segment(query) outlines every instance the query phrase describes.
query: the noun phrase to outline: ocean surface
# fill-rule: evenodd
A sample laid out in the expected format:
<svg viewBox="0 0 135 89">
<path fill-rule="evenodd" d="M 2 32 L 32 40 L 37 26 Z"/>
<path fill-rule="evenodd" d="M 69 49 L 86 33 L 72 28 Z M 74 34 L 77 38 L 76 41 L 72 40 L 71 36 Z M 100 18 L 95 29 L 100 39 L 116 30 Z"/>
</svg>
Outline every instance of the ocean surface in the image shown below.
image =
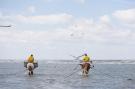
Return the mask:
<svg viewBox="0 0 135 89">
<path fill-rule="evenodd" d="M 124 61 L 118 60 L 117 61 L 111 60 L 108 61 L 102 60 L 93 61 L 94 66 L 95 67 L 91 69 L 89 75 L 87 76 L 82 76 L 80 66 L 77 64 L 79 63 L 78 61 L 74 61 L 68 60 L 69 61 L 64 60 L 54 61 L 38 61 L 39 67 L 34 70 L 34 74 L 33 76 L 29 76 L 26 69 L 24 68 L 23 61 L 15 61 L 11 60 L 7 61 L 0 61 L 0 89 L 135 89 L 135 61 L 133 60 Z"/>
</svg>

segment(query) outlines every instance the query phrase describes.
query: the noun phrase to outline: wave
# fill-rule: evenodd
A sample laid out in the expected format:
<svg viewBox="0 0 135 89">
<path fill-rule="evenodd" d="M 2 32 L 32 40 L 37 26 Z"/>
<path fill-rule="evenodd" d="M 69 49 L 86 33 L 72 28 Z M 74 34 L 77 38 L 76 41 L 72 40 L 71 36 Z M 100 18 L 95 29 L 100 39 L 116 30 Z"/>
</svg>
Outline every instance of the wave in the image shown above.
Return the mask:
<svg viewBox="0 0 135 89">
<path fill-rule="evenodd" d="M 93 64 L 135 64 L 135 60 L 93 60 Z M 79 64 L 80 62 L 80 60 L 46 60 L 46 63 L 51 63 L 64 64 Z"/>
<path fill-rule="evenodd" d="M 135 64 L 135 60 L 124 60 L 120 59 L 122 60 L 92 60 L 94 64 Z M 44 62 L 45 63 L 49 63 L 62 64 L 79 64 L 81 60 L 67 60 L 69 59 L 65 60 L 54 60 L 56 59 L 52 60 L 46 60 L 48 59 L 44 60 L 35 60 L 41 63 Z M 18 62 L 24 62 L 25 60 L 20 59 L 22 60 L 18 59 L 20 60 L 14 59 L 0 59 L 0 63 L 8 62 L 12 62 L 10 63 L 15 62 L 15 63 Z"/>
</svg>

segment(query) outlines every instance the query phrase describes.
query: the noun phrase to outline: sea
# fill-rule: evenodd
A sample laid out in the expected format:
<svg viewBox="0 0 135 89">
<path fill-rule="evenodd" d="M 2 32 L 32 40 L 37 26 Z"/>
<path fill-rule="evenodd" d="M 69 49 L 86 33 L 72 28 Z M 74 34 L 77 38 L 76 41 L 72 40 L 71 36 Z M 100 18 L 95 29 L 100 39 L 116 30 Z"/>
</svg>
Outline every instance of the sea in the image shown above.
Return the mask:
<svg viewBox="0 0 135 89">
<path fill-rule="evenodd" d="M 39 60 L 38 63 L 38 69 L 37 67 L 34 71 L 34 75 L 30 76 L 29 77 L 27 69 L 24 67 L 24 63 L 23 61 L 7 60 L 0 60 L 0 89 L 135 89 L 135 60 L 93 60 L 93 65 L 95 66 L 91 69 L 90 70 L 88 76 L 83 76 L 79 65 L 79 61 L 77 60 Z"/>
</svg>

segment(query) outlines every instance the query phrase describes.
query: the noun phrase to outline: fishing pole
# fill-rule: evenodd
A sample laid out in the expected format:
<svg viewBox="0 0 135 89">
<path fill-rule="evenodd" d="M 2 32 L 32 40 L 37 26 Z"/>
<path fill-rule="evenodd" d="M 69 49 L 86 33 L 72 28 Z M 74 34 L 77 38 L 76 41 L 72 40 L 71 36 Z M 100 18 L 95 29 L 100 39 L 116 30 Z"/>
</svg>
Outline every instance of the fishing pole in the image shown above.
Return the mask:
<svg viewBox="0 0 135 89">
<path fill-rule="evenodd" d="M 78 69 L 78 70 L 74 71 L 68 75 L 63 79 L 65 79 L 71 76 L 80 70 L 82 69 Z M 94 68 L 94 64 L 91 68 L 90 66 L 91 69 Z M 78 67 L 79 63 L 76 67 L 77 70 Z M 75 70 L 75 68 L 73 69 Z M 92 62 L 91 61 L 91 63 L 92 63 Z"/>
<path fill-rule="evenodd" d="M 70 77 L 71 76 L 80 70 L 82 69 L 80 69 L 76 70 L 80 64 L 76 64 L 78 65 L 74 67 L 76 68 L 72 69 L 77 71 L 74 71 L 65 77 L 66 78 Z M 71 55 L 69 56 L 71 56 L 75 58 L 77 59 L 75 60 L 80 60 L 78 59 L 84 55 L 82 55 L 78 56 L 78 57 Z M 90 66 L 91 69 L 94 68 L 94 64 L 91 68 Z M 90 63 L 92 64 L 92 60 Z"/>
<path fill-rule="evenodd" d="M 85 56 L 83 55 L 77 56 L 77 57 L 73 55 L 69 55 L 76 59 L 73 60 L 79 60 L 80 57 Z"/>
<path fill-rule="evenodd" d="M 70 73 L 68 75 L 64 77 L 64 79 L 68 78 L 68 77 L 71 77 L 74 74 L 79 71 L 80 69 L 77 70 L 76 69 L 78 68 L 78 63 L 77 66 L 75 66 L 75 68 L 73 68 L 73 71 Z M 69 55 L 72 56 L 73 58 L 75 58 L 74 60 L 79 60 L 80 57 L 82 57 L 82 55 L 77 57 L 73 55 Z M 75 71 L 76 70 L 76 71 Z"/>
<path fill-rule="evenodd" d="M 68 75 L 63 78 L 65 79 L 71 77 L 71 76 L 80 70 L 82 69 L 77 69 L 79 70 L 74 71 Z"/>
<path fill-rule="evenodd" d="M 69 55 L 76 59 L 73 60 L 78 60 L 79 62 L 80 57 L 84 56 L 83 55 L 77 56 L 77 57 L 73 55 Z M 78 63 L 77 66 L 74 66 L 76 67 L 72 70 L 76 70 L 78 68 L 79 64 Z"/>
</svg>

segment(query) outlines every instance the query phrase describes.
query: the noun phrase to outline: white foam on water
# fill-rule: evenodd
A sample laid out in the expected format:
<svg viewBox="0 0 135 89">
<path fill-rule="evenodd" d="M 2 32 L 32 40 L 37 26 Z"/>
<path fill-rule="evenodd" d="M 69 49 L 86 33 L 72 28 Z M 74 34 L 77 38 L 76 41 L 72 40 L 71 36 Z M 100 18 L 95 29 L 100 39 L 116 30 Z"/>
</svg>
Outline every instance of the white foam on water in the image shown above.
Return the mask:
<svg viewBox="0 0 135 89">
<path fill-rule="evenodd" d="M 24 72 L 25 76 L 27 73 L 28 72 Z"/>
<path fill-rule="evenodd" d="M 93 60 L 93 64 L 135 64 L 135 60 L 127 60 L 129 59 L 125 60 L 120 59 L 122 60 L 111 60 L 107 59 L 109 60 Z M 52 63 L 57 64 L 80 64 L 80 61 L 78 60 L 56 60 L 58 61 L 50 60 L 46 60 L 46 63 L 50 63 L 54 64 Z"/>
<path fill-rule="evenodd" d="M 77 73 L 78 75 L 82 75 L 82 71 L 78 71 Z"/>
</svg>

